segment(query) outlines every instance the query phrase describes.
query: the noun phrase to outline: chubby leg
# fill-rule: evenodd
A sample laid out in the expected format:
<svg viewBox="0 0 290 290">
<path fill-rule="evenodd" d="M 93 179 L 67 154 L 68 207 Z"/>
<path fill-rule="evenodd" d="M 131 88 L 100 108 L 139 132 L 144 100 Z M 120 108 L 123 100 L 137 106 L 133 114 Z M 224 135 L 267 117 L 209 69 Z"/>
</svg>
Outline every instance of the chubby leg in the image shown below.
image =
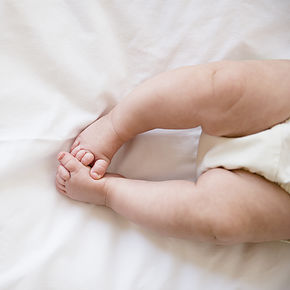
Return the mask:
<svg viewBox="0 0 290 290">
<path fill-rule="evenodd" d="M 182 238 L 221 244 L 232 244 L 246 242 L 257 242 L 270 241 L 290 238 L 290 196 L 278 186 L 257 175 L 240 170 L 234 171 L 229 171 L 222 169 L 212 169 L 200 176 L 196 184 L 188 181 L 176 181 L 154 182 L 120 179 L 110 179 L 107 185 L 108 190 L 107 205 L 121 215 L 137 223 L 168 235 Z"/>
<path fill-rule="evenodd" d="M 229 171 L 222 169 L 212 169 L 200 176 L 196 184 L 188 181 L 179 181 L 151 182 L 121 179 L 111 179 L 107 184 L 108 194 L 107 205 L 121 215 L 137 223 L 170 236 L 220 244 L 232 244 L 246 242 L 257 242 L 270 241 L 290 238 L 290 196 L 278 186 L 257 175 L 240 170 L 234 171 Z"/>
<path fill-rule="evenodd" d="M 217 222 L 212 221 L 212 227 L 218 240 L 222 243 L 257 242 L 270 241 L 285 239 L 290 239 L 290 195 L 279 186 L 269 181 L 258 175 L 242 170 L 238 170 L 230 171 L 219 168 L 208 171 L 201 175 L 197 183 L 197 188 L 198 186 L 202 195 L 204 193 L 208 195 L 212 208 L 215 212 L 213 217 Z"/>
<path fill-rule="evenodd" d="M 225 61 L 181 68 L 160 74 L 136 87 L 128 97 L 114 108 L 109 114 L 99 119 L 83 131 L 76 139 L 71 149 L 71 153 L 85 165 L 96 162 L 91 171 L 91 176 L 96 179 L 104 175 L 112 157 L 122 144 L 138 134 L 155 128 L 174 129 L 182 129 L 202 126 L 203 130 L 210 135 L 223 136 L 241 136 L 255 133 L 266 129 L 290 117 L 290 60 L 274 60 L 258 61 L 245 61 L 237 62 Z"/>
<path fill-rule="evenodd" d="M 257 175 L 240 170 L 234 171 L 229 171 L 222 169 L 212 169 L 201 175 L 196 184 L 190 181 L 174 180 L 159 182 L 132 180 L 117 176 L 106 175 L 101 180 L 93 180 L 89 174 L 89 168 L 83 165 L 69 153 L 60 153 L 59 158 L 61 164 L 57 174 L 57 187 L 59 192 L 73 199 L 100 205 L 105 205 L 126 218 L 136 223 L 163 234 L 176 237 L 220 244 L 232 244 L 246 242 L 257 242 L 290 239 L 290 196 L 278 186 Z"/>
</svg>

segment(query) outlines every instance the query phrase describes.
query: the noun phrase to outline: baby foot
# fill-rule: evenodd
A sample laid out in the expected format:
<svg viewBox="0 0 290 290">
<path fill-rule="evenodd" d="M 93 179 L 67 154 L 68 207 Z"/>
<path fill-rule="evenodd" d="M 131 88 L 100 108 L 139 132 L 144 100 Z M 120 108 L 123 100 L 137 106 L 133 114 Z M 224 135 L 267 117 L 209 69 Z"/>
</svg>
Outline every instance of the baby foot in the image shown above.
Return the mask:
<svg viewBox="0 0 290 290">
<path fill-rule="evenodd" d="M 115 152 L 119 149 L 124 142 L 117 133 L 114 128 L 111 120 L 110 113 L 109 113 L 94 122 L 78 135 L 73 144 L 71 148 L 71 154 L 79 160 L 85 166 L 89 165 L 93 165 L 93 166 L 90 172 L 91 177 L 95 179 L 99 179 L 104 176 L 105 173 Z"/>
<path fill-rule="evenodd" d="M 69 153 L 65 152 L 60 152 L 58 158 L 60 164 L 57 171 L 56 178 L 56 186 L 58 191 L 63 194 L 75 200 L 80 201 L 91 203 L 98 205 L 106 205 L 106 187 L 105 189 L 106 178 L 104 178 L 97 180 L 92 179 L 89 173 L 90 168 L 85 166 Z"/>
</svg>

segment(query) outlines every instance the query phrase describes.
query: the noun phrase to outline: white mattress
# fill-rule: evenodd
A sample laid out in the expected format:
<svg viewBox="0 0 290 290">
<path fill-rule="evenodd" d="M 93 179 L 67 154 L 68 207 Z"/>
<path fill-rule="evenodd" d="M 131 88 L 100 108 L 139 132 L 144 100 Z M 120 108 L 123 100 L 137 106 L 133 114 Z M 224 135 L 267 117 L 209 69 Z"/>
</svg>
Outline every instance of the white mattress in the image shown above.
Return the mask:
<svg viewBox="0 0 290 290">
<path fill-rule="evenodd" d="M 164 289 L 168 290 L 203 289 L 288 289 L 290 284 L 290 245 L 277 242 L 223 247 L 185 241 L 159 236 L 129 222 L 106 208 L 75 202 L 58 194 L 54 186 L 57 153 L 68 148 L 79 131 L 122 99 L 135 85 L 159 72 L 181 66 L 224 59 L 290 58 L 290 2 L 286 0 L 273 1 L 188 0 L 100 1 L 54 0 L 48 1 L 28 0 L 24 1 L 0 0 L 0 193 L 0 289 L 35 290 L 118 289 Z M 122 148 L 112 163 L 111 170 L 129 177 L 156 180 L 180 178 L 195 180 L 195 160 L 199 129 L 177 131 L 157 130 L 141 135 Z"/>
</svg>

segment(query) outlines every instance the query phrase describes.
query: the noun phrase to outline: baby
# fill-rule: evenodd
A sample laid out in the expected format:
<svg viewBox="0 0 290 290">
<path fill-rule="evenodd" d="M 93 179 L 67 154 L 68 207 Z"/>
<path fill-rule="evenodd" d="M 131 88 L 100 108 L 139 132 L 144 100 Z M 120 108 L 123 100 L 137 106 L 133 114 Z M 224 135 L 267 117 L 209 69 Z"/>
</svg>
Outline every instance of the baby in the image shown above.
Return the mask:
<svg viewBox="0 0 290 290">
<path fill-rule="evenodd" d="M 116 106 L 106 115 L 97 120 L 80 133 L 71 147 L 71 152 L 59 152 L 58 159 L 60 163 L 56 177 L 56 185 L 59 192 L 75 200 L 106 206 L 123 216 L 136 223 L 169 236 L 219 244 L 228 244 L 290 239 L 290 185 L 290 154 L 290 122 L 286 121 L 290 118 L 290 60 L 269 60 L 267 61 L 248 61 L 236 62 L 226 61 L 186 67 L 163 73 L 147 81 L 135 88 L 125 100 Z M 200 175 L 196 183 L 182 180 L 172 180 L 157 182 L 127 179 L 120 175 L 105 173 L 115 152 L 126 142 L 138 134 L 155 128 L 172 129 L 183 129 L 201 126 L 203 131 L 198 155 Z M 238 159 L 235 154 L 230 155 L 232 148 L 237 148 Z M 243 155 L 239 155 L 244 149 L 248 151 Z M 249 161 L 243 164 L 245 158 Z"/>
</svg>

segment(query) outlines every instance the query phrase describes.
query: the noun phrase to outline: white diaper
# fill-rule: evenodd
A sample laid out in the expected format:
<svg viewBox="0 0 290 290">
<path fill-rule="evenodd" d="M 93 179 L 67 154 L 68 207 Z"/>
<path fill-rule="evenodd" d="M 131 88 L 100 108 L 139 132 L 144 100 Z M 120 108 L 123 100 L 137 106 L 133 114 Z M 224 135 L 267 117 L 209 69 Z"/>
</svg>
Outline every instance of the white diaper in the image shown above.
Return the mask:
<svg viewBox="0 0 290 290">
<path fill-rule="evenodd" d="M 262 176 L 269 180 L 278 184 L 290 194 L 290 118 L 286 122 L 276 125 L 269 129 L 261 132 L 243 137 L 233 138 L 218 137 L 212 136 L 202 133 L 199 144 L 198 156 L 197 161 L 199 175 L 211 168 L 223 167 L 230 170 L 235 169 L 244 169 Z"/>
</svg>

